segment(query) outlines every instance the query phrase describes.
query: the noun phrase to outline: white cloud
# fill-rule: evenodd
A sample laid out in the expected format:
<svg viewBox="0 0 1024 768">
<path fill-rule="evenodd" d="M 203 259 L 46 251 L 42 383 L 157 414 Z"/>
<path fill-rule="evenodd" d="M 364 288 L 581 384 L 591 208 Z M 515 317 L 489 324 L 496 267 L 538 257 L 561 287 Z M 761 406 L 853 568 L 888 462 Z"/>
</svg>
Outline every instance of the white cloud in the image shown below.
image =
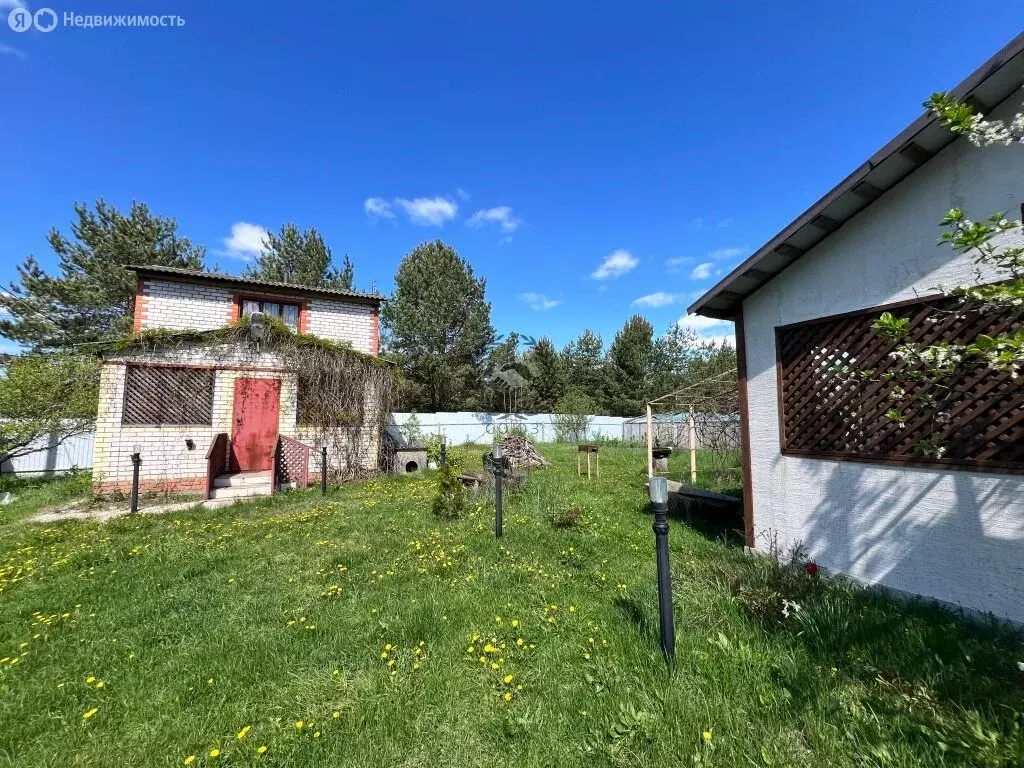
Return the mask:
<svg viewBox="0 0 1024 768">
<path fill-rule="evenodd" d="M 262 226 L 245 222 L 237 222 L 231 226 L 231 236 L 222 239 L 223 250 L 217 253 L 248 261 L 264 251 L 264 242 L 269 232 Z"/>
<path fill-rule="evenodd" d="M 453 201 L 440 197 L 432 198 L 416 198 L 412 200 L 397 197 L 394 202 L 403 209 L 412 223 L 427 226 L 442 226 L 447 221 L 455 218 L 458 211 L 458 205 Z"/>
<path fill-rule="evenodd" d="M 372 197 L 364 200 L 364 212 L 372 218 L 379 219 L 385 218 L 390 219 L 394 219 L 395 215 L 389 202 L 382 198 L 376 197 Z"/>
<path fill-rule="evenodd" d="M 467 226 L 478 228 L 485 226 L 490 223 L 499 223 L 505 232 L 512 232 L 519 226 L 520 221 L 513 216 L 511 207 L 506 206 L 501 206 L 493 208 L 477 210 L 466 222 Z"/>
<path fill-rule="evenodd" d="M 666 270 L 671 273 L 678 272 L 681 266 L 694 261 L 693 257 L 672 257 L 665 261 Z"/>
<path fill-rule="evenodd" d="M 701 280 L 709 278 L 711 276 L 714 265 L 712 262 L 706 262 L 697 265 L 692 271 L 690 277 L 695 280 Z"/>
<path fill-rule="evenodd" d="M 467 191 L 460 187 L 456 189 L 457 196 L 462 200 L 467 202 L 470 198 L 470 194 Z"/>
<path fill-rule="evenodd" d="M 550 299 L 546 295 L 532 292 L 518 294 L 518 299 L 528 305 L 531 309 L 539 311 L 545 310 L 553 308 L 561 303 L 559 300 Z"/>
<path fill-rule="evenodd" d="M 641 306 L 655 308 L 669 305 L 674 303 L 677 299 L 677 295 L 659 291 L 654 293 L 639 297 L 632 302 L 632 306 Z"/>
<path fill-rule="evenodd" d="M 724 342 L 735 347 L 735 339 L 734 326 L 732 322 L 696 315 L 687 315 L 677 320 L 677 326 L 694 331 L 700 340 L 720 344 Z"/>
<path fill-rule="evenodd" d="M 21 59 L 26 59 L 27 55 L 21 50 L 5 44 L 0 43 L 0 53 L 14 56 Z"/>
<path fill-rule="evenodd" d="M 749 247 L 745 245 L 743 246 L 722 248 L 710 251 L 707 255 L 709 258 L 717 260 L 724 259 L 729 259 L 744 254 L 749 251 Z"/>
<path fill-rule="evenodd" d="M 0 9 L 4 9 L 25 8 L 26 4 L 21 0 L 0 0 Z"/>
<path fill-rule="evenodd" d="M 602 280 L 616 278 L 634 269 L 639 263 L 637 259 L 627 251 L 622 249 L 618 249 L 608 256 L 591 275 L 592 279 Z"/>
</svg>

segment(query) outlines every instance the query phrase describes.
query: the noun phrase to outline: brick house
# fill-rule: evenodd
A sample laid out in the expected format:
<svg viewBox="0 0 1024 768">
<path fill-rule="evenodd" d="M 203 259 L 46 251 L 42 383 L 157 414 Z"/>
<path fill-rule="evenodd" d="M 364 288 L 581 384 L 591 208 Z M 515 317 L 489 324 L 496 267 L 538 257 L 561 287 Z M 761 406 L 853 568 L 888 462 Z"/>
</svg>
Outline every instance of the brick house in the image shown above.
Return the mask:
<svg viewBox="0 0 1024 768">
<path fill-rule="evenodd" d="M 283 483 L 303 484 L 319 473 L 320 461 L 310 429 L 299 421 L 300 394 L 296 376 L 273 351 L 254 351 L 251 344 L 232 343 L 196 344 L 176 341 L 219 331 L 243 317 L 271 316 L 298 332 L 349 346 L 356 352 L 378 357 L 380 296 L 373 294 L 322 288 L 310 288 L 175 268 L 131 267 L 138 279 L 134 310 L 134 339 L 157 338 L 153 345 L 112 347 L 103 352 L 94 457 L 94 488 L 98 493 L 125 492 L 132 486 L 132 453 L 141 453 L 140 488 L 144 491 L 199 492 L 208 500 L 269 493 Z M 331 461 L 358 463 L 341 469 L 376 470 L 380 433 L 372 404 L 359 424 L 351 426 L 353 451 L 329 451 Z"/>
</svg>

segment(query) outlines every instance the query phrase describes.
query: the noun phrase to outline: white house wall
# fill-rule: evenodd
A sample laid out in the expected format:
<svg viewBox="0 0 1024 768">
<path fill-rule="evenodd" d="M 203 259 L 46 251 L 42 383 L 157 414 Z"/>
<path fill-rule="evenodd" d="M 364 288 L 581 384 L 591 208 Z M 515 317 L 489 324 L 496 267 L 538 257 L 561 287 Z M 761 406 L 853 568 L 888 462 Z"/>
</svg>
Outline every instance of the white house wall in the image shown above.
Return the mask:
<svg viewBox="0 0 1024 768">
<path fill-rule="evenodd" d="M 976 149 L 961 138 L 744 302 L 754 525 L 757 549 L 765 549 L 773 538 L 782 549 L 803 542 L 811 559 L 869 584 L 879 584 L 1024 622 L 1024 477 L 785 457 L 780 454 L 774 329 L 778 326 L 930 294 L 937 285 L 970 282 L 975 265 L 967 258 L 957 257 L 948 246 L 937 246 L 940 219 L 951 207 L 964 207 L 976 220 L 1000 209 L 1017 219 L 1024 196 L 1024 147 Z M 1002 118 L 1020 107 L 1020 92 L 995 112 Z"/>
</svg>

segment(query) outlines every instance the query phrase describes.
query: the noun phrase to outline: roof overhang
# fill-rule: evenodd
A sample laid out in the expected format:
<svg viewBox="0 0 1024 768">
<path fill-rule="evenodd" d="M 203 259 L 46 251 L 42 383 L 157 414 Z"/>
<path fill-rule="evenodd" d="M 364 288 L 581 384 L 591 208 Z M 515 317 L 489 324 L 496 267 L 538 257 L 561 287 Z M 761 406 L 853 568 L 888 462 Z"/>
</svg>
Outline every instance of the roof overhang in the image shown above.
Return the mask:
<svg viewBox="0 0 1024 768">
<path fill-rule="evenodd" d="M 345 301 L 379 306 L 385 299 L 378 294 L 319 287 L 314 287 L 269 281 L 265 281 L 225 274 L 154 265 L 125 265 L 125 268 L 136 273 L 141 278 L 153 278 L 171 281 L 218 285 L 235 288 L 241 291 L 257 292 L 261 291 L 294 296 L 319 296 L 339 301 Z"/>
<path fill-rule="evenodd" d="M 759 249 L 689 307 L 688 313 L 728 320 L 734 318 L 745 299 L 802 257 L 889 190 L 922 166 L 958 137 L 927 112 L 922 115 L 767 243 Z M 1024 77 L 1024 32 L 1002 49 L 950 92 L 985 113 L 1004 101 L 1021 87 Z"/>
</svg>

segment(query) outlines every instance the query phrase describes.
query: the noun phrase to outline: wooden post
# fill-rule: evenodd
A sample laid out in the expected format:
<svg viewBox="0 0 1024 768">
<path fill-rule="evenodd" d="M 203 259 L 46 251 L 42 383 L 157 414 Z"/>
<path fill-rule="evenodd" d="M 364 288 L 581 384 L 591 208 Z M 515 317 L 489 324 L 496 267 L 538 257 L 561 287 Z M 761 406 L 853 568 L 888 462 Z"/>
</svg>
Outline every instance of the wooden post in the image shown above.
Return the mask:
<svg viewBox="0 0 1024 768">
<path fill-rule="evenodd" d="M 696 440 L 696 433 L 695 416 L 692 404 L 689 409 L 689 434 L 690 456 L 690 464 L 691 484 L 695 486 L 697 478 Z"/>
<path fill-rule="evenodd" d="M 646 432 L 647 450 L 648 478 L 653 477 L 654 473 L 653 466 L 653 438 L 652 411 L 649 403 L 646 410 L 647 419 Z"/>
<path fill-rule="evenodd" d="M 582 475 L 581 474 L 581 458 L 578 451 L 578 458 L 577 462 L 578 466 L 578 476 Z"/>
<path fill-rule="evenodd" d="M 591 478 L 591 453 L 588 449 L 587 454 L 588 479 L 589 481 Z"/>
</svg>

